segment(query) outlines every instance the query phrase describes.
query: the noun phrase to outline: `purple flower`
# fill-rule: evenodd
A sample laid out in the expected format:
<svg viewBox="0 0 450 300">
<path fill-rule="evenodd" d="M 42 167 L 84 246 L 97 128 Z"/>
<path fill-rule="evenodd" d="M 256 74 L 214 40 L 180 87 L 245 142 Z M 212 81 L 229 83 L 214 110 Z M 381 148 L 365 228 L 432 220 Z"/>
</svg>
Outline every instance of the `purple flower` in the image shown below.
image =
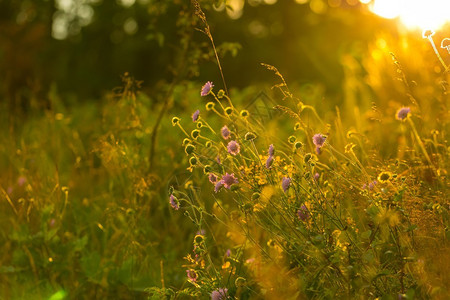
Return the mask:
<svg viewBox="0 0 450 300">
<path fill-rule="evenodd" d="M 275 152 L 274 147 L 272 143 L 269 147 L 268 154 L 269 156 L 273 156 L 274 154 L 274 150 Z"/>
<path fill-rule="evenodd" d="M 216 184 L 218 179 L 216 175 L 212 173 L 210 173 L 208 177 L 210 182 L 213 184 Z"/>
<path fill-rule="evenodd" d="M 306 206 L 303 204 L 297 212 L 297 214 L 300 220 L 305 221 L 309 218 L 309 212 Z"/>
<path fill-rule="evenodd" d="M 228 248 L 225 254 L 226 257 L 230 257 L 231 255 L 231 250 L 229 249 Z"/>
<path fill-rule="evenodd" d="M 268 170 L 271 166 L 273 162 L 273 156 L 269 156 L 266 161 L 265 166 Z"/>
<path fill-rule="evenodd" d="M 211 300 L 225 300 L 227 298 L 227 294 L 228 290 L 227 288 L 220 288 L 216 290 L 214 290 L 211 294 Z"/>
<path fill-rule="evenodd" d="M 27 181 L 25 177 L 24 176 L 20 176 L 17 180 L 17 184 L 20 186 L 23 186 Z"/>
<path fill-rule="evenodd" d="M 313 136 L 313 142 L 315 146 L 316 144 L 316 147 L 322 147 L 325 142 L 326 138 L 327 137 L 319 133 Z"/>
<path fill-rule="evenodd" d="M 314 178 L 315 181 L 318 181 L 320 177 L 320 174 L 319 173 L 315 173 Z"/>
<path fill-rule="evenodd" d="M 202 88 L 201 92 L 201 96 L 207 96 L 211 91 L 214 86 L 212 82 L 209 81 L 205 83 Z"/>
<path fill-rule="evenodd" d="M 235 141 L 230 141 L 227 146 L 227 149 L 229 153 L 235 156 L 236 155 L 240 152 L 240 145 Z"/>
<path fill-rule="evenodd" d="M 221 162 L 220 155 L 217 155 L 216 160 L 217 163 L 220 164 L 221 164 Z"/>
<path fill-rule="evenodd" d="M 397 119 L 402 121 L 407 117 L 410 112 L 410 108 L 408 107 L 404 107 L 400 108 L 397 112 L 396 117 Z"/>
<path fill-rule="evenodd" d="M 289 188 L 291 183 L 291 179 L 288 177 L 283 177 L 282 182 L 282 188 L 285 193 L 286 193 Z"/>
<path fill-rule="evenodd" d="M 195 270 L 186 270 L 188 279 L 194 282 L 196 282 L 197 278 L 197 272 L 196 274 Z"/>
<path fill-rule="evenodd" d="M 230 174 L 226 173 L 222 178 L 221 182 L 222 181 L 225 188 L 230 189 L 231 187 L 231 185 L 239 183 L 237 179 L 234 175 L 235 174 Z"/>
<path fill-rule="evenodd" d="M 371 191 L 375 186 L 377 183 L 376 179 L 375 181 L 374 181 L 370 183 L 369 184 L 368 186 Z"/>
<path fill-rule="evenodd" d="M 226 125 L 222 127 L 221 130 L 222 137 L 226 140 L 230 138 L 230 135 L 231 133 L 227 126 Z"/>
<path fill-rule="evenodd" d="M 315 150 L 318 155 L 320 155 L 322 152 L 321 147 L 318 146 L 317 145 Z"/>
<path fill-rule="evenodd" d="M 198 120 L 200 113 L 200 112 L 201 111 L 197 110 L 193 113 L 192 118 L 193 122 L 196 122 Z"/>
<path fill-rule="evenodd" d="M 174 197 L 172 193 L 169 198 L 170 198 L 170 205 L 171 205 L 173 209 L 177 210 L 179 209 L 179 205 L 178 201 L 175 196 Z"/>
<path fill-rule="evenodd" d="M 224 184 L 223 180 L 219 180 L 221 181 L 217 181 L 215 185 L 215 189 L 214 190 L 216 194 Z"/>
</svg>

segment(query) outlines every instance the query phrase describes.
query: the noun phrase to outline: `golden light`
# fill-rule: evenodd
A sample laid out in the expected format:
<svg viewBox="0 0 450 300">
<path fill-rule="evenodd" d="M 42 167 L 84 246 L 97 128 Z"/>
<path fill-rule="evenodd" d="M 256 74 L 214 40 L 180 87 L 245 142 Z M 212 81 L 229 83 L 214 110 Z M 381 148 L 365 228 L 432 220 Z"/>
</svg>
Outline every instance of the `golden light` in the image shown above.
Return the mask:
<svg viewBox="0 0 450 300">
<path fill-rule="evenodd" d="M 391 19 L 398 18 L 407 27 L 411 29 L 438 29 L 450 21 L 450 0 L 374 0 L 370 1 L 364 0 L 360 0 L 361 3 L 368 3 L 369 9 L 374 13 L 382 17 Z"/>
</svg>

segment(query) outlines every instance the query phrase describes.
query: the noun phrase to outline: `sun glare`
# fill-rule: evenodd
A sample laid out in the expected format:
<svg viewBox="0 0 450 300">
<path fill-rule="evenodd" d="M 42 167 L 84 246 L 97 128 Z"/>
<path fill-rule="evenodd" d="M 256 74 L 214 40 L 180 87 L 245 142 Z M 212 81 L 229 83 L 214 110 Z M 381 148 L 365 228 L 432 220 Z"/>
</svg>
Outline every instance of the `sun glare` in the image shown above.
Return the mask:
<svg viewBox="0 0 450 300">
<path fill-rule="evenodd" d="M 374 13 L 382 17 L 391 19 L 398 18 L 407 27 L 413 29 L 438 29 L 448 22 L 450 22 L 450 0 L 373 0 L 368 4 L 370 10 Z M 368 3 L 364 0 L 359 0 L 363 3 Z"/>
</svg>

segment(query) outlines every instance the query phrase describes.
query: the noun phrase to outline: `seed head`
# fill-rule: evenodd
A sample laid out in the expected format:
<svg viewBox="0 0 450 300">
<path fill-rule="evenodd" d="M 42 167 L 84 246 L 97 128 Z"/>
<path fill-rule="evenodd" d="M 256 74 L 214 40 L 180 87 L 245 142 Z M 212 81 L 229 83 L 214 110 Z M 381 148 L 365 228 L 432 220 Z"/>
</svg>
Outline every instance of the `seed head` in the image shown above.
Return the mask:
<svg viewBox="0 0 450 300">
<path fill-rule="evenodd" d="M 176 117 L 173 117 L 172 120 L 172 125 L 175 126 L 180 122 L 180 118 Z"/>
</svg>

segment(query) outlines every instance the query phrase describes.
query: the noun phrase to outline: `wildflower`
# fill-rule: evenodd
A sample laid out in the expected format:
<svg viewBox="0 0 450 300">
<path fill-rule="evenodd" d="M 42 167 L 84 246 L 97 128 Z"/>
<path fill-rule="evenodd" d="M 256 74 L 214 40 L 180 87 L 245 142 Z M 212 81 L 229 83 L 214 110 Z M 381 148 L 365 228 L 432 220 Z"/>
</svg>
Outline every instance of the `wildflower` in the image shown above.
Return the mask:
<svg viewBox="0 0 450 300">
<path fill-rule="evenodd" d="M 193 153 L 194 150 L 195 152 L 195 146 L 191 144 L 187 144 L 185 148 L 186 155 L 187 153 L 188 155 Z"/>
<path fill-rule="evenodd" d="M 197 278 L 197 272 L 196 274 L 195 270 L 194 270 L 188 269 L 190 270 L 186 270 L 188 279 L 193 282 L 196 282 Z"/>
<path fill-rule="evenodd" d="M 182 143 L 182 146 L 185 146 L 191 142 L 191 140 L 187 138 L 185 138 Z"/>
<path fill-rule="evenodd" d="M 190 158 L 189 161 L 189 162 L 191 166 L 195 166 L 197 163 L 197 158 L 194 156 Z"/>
<path fill-rule="evenodd" d="M 286 193 L 289 188 L 291 183 L 291 179 L 288 177 L 283 177 L 282 182 L 282 188 L 285 193 Z"/>
<path fill-rule="evenodd" d="M 221 128 L 221 133 L 222 137 L 226 140 L 230 138 L 231 133 L 227 126 L 226 125 Z"/>
<path fill-rule="evenodd" d="M 220 89 L 217 94 L 217 97 L 220 99 L 224 97 L 225 95 L 225 91 L 222 89 Z"/>
<path fill-rule="evenodd" d="M 220 155 L 217 155 L 216 160 L 217 163 L 220 164 L 221 164 L 221 162 Z"/>
<path fill-rule="evenodd" d="M 171 194 L 169 198 L 170 200 L 169 199 L 170 205 L 171 205 L 173 209 L 178 210 L 179 208 L 179 204 L 177 198 Z"/>
<path fill-rule="evenodd" d="M 177 125 L 180 121 L 180 118 L 176 117 L 173 117 L 172 120 L 172 124 L 173 126 Z"/>
<path fill-rule="evenodd" d="M 20 176 L 17 180 L 17 184 L 20 186 L 23 186 L 27 181 L 27 180 L 24 176 Z"/>
<path fill-rule="evenodd" d="M 229 257 L 231 256 L 231 250 L 229 249 L 228 248 L 225 254 L 228 258 Z"/>
<path fill-rule="evenodd" d="M 217 176 L 215 174 L 211 173 L 210 173 L 208 177 L 209 181 L 213 184 L 216 184 L 218 180 Z"/>
<path fill-rule="evenodd" d="M 368 187 L 369 187 L 370 190 L 374 190 L 373 189 L 377 183 L 377 182 L 375 179 L 373 182 L 369 183 Z"/>
<path fill-rule="evenodd" d="M 214 86 L 212 82 L 209 81 L 205 83 L 202 88 L 201 92 L 201 96 L 207 96 L 211 91 Z"/>
<path fill-rule="evenodd" d="M 205 165 L 203 169 L 204 174 L 207 174 L 211 172 L 212 170 L 211 166 L 209 165 Z"/>
<path fill-rule="evenodd" d="M 215 186 L 214 190 L 216 194 L 224 184 L 225 183 L 221 180 L 219 181 L 217 181 L 215 185 Z"/>
<path fill-rule="evenodd" d="M 245 135 L 245 140 L 250 141 L 256 139 L 256 134 L 252 132 L 247 132 Z"/>
<path fill-rule="evenodd" d="M 241 117 L 245 118 L 249 116 L 249 112 L 246 110 L 241 110 L 240 115 Z"/>
<path fill-rule="evenodd" d="M 322 147 L 324 145 L 326 138 L 327 137 L 319 133 L 313 136 L 313 142 L 316 147 Z"/>
<path fill-rule="evenodd" d="M 391 177 L 393 175 L 389 172 L 383 172 L 379 174 L 378 179 L 379 182 L 383 183 L 387 182 Z"/>
<path fill-rule="evenodd" d="M 423 29 L 423 38 L 429 38 L 435 34 L 435 32 L 434 31 L 429 29 L 425 29 L 424 31 Z"/>
<path fill-rule="evenodd" d="M 303 204 L 297 212 L 297 214 L 300 220 L 305 221 L 309 218 L 309 212 L 306 206 Z"/>
<path fill-rule="evenodd" d="M 198 120 L 200 113 L 200 112 L 201 111 L 197 110 L 193 113 L 192 118 L 193 122 L 196 122 Z"/>
<path fill-rule="evenodd" d="M 191 137 L 195 140 L 199 137 L 200 133 L 200 130 L 196 129 L 194 129 L 191 133 Z"/>
<path fill-rule="evenodd" d="M 320 177 L 320 174 L 319 173 L 315 173 L 314 178 L 315 181 L 318 181 Z"/>
<path fill-rule="evenodd" d="M 235 156 L 236 155 L 240 152 L 240 145 L 235 141 L 230 141 L 227 146 L 227 151 L 231 154 Z"/>
<path fill-rule="evenodd" d="M 273 156 L 269 156 L 266 161 L 265 166 L 268 170 L 271 166 L 273 162 Z"/>
<path fill-rule="evenodd" d="M 410 108 L 408 107 L 403 107 L 399 109 L 396 114 L 396 118 L 401 121 L 403 121 L 406 117 L 407 119 L 407 117 L 410 112 Z"/>
<path fill-rule="evenodd" d="M 322 147 L 316 146 L 315 150 L 318 155 L 322 153 L 321 148 Z"/>
<path fill-rule="evenodd" d="M 204 229 L 201 229 L 196 232 L 196 236 L 204 236 L 206 232 L 205 231 Z"/>
<path fill-rule="evenodd" d="M 231 107 L 226 107 L 225 110 L 224 110 L 227 115 L 231 115 L 233 111 L 233 108 Z"/>
<path fill-rule="evenodd" d="M 227 298 L 227 294 L 228 290 L 227 288 L 220 288 L 216 290 L 214 290 L 211 294 L 211 300 L 225 300 Z"/>
<path fill-rule="evenodd" d="M 449 53 L 450 55 L 450 38 L 444 38 L 441 43 L 441 48 L 446 49 L 447 49 L 447 50 Z"/>
<path fill-rule="evenodd" d="M 272 143 L 269 147 L 268 154 L 269 156 L 273 156 L 274 154 L 274 150 L 275 152 L 274 147 Z"/>
<path fill-rule="evenodd" d="M 225 173 L 227 174 L 223 175 L 222 180 L 220 181 L 222 181 L 225 188 L 230 189 L 232 184 L 237 184 L 238 182 L 237 178 L 233 175 L 235 174 L 231 174 Z"/>
</svg>

